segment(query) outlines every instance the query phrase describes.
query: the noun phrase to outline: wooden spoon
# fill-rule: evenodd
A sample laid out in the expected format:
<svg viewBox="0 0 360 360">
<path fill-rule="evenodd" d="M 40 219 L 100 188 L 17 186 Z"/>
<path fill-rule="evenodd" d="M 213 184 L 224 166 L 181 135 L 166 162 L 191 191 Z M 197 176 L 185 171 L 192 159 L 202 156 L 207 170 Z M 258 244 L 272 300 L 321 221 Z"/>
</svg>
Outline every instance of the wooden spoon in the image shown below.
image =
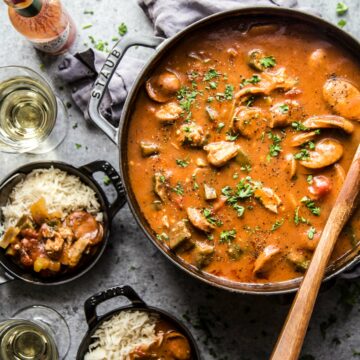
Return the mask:
<svg viewBox="0 0 360 360">
<path fill-rule="evenodd" d="M 350 216 L 357 196 L 359 191 L 360 179 L 360 145 L 359 145 L 340 192 L 332 209 L 309 267 L 305 275 L 295 298 L 275 347 L 271 356 L 271 360 L 294 360 L 298 359 L 317 296 L 327 265 L 338 237 L 343 227 L 346 223 Z"/>
</svg>

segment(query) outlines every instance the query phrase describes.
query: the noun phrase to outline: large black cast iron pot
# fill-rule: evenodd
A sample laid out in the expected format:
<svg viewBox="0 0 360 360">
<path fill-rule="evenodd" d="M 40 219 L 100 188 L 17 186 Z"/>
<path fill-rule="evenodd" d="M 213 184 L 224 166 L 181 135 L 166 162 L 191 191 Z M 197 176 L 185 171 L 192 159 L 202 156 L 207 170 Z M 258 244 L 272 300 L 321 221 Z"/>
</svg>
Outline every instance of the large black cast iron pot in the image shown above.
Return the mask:
<svg viewBox="0 0 360 360">
<path fill-rule="evenodd" d="M 111 223 L 112 219 L 124 204 L 126 200 L 119 175 L 113 167 L 107 161 L 95 161 L 78 168 L 62 162 L 52 161 L 30 163 L 20 167 L 7 176 L 0 185 L 0 208 L 6 204 L 13 187 L 23 179 L 33 170 L 54 167 L 76 176 L 85 184 L 95 191 L 98 200 L 100 204 L 103 215 L 104 238 L 94 253 L 72 272 L 65 273 L 62 275 L 51 277 L 42 277 L 34 272 L 30 272 L 22 268 L 13 262 L 5 253 L 4 249 L 0 249 L 0 264 L 5 271 L 5 277 L 0 279 L 0 284 L 13 279 L 19 279 L 32 284 L 45 285 L 55 285 L 69 282 L 81 276 L 87 272 L 97 263 L 104 251 L 108 243 Z M 92 175 L 97 172 L 103 172 L 108 176 L 116 191 L 116 199 L 110 204 L 104 192 L 96 181 Z"/>
<path fill-rule="evenodd" d="M 250 8 L 241 8 L 212 15 L 189 26 L 170 39 L 140 36 L 133 38 L 127 36 L 117 43 L 108 57 L 93 87 L 89 107 L 89 113 L 91 118 L 110 138 L 114 142 L 119 145 L 120 169 L 128 203 L 139 225 L 150 240 L 165 256 L 184 271 L 202 281 L 218 287 L 237 292 L 257 294 L 275 294 L 291 292 L 296 290 L 301 282 L 301 278 L 275 283 L 262 284 L 234 282 L 219 278 L 203 272 L 184 262 L 161 243 L 156 240 L 155 234 L 146 221 L 132 191 L 129 179 L 127 142 L 129 125 L 138 93 L 159 63 L 181 42 L 186 41 L 199 30 L 205 27 L 214 27 L 218 25 L 225 24 L 233 20 L 237 21 L 240 29 L 242 24 L 253 21 L 259 24 L 280 23 L 288 22 L 302 24 L 312 27 L 316 32 L 327 37 L 357 57 L 360 52 L 360 45 L 358 41 L 343 30 L 319 17 L 297 10 L 275 7 L 252 7 Z M 126 100 L 122 113 L 119 128 L 113 126 L 99 113 L 99 106 L 113 74 L 126 51 L 133 46 L 142 46 L 156 48 L 155 52 L 138 76 Z M 355 248 L 333 264 L 328 268 L 325 281 L 355 265 L 360 260 L 359 249 Z"/>
</svg>

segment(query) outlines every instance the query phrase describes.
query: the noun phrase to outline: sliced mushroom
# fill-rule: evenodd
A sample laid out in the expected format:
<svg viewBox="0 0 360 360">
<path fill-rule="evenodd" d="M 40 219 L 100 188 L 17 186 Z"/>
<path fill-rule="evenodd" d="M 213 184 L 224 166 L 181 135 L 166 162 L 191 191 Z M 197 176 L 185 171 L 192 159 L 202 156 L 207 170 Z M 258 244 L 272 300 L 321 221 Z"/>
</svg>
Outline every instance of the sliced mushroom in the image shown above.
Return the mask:
<svg viewBox="0 0 360 360">
<path fill-rule="evenodd" d="M 233 117 L 233 130 L 236 132 L 240 132 L 244 137 L 251 138 L 259 129 L 258 120 L 265 118 L 262 111 L 260 108 L 254 107 L 238 106 L 235 110 Z"/>
<path fill-rule="evenodd" d="M 330 165 L 335 163 L 342 157 L 343 153 L 343 147 L 340 142 L 334 139 L 330 138 L 325 138 L 317 143 L 314 150 L 309 152 L 309 156 L 305 159 L 300 161 L 300 164 L 307 168 L 316 169 L 322 168 Z"/>
<path fill-rule="evenodd" d="M 312 52 L 309 57 L 308 62 L 309 65 L 314 68 L 323 68 L 325 64 L 325 60 L 327 56 L 326 52 L 324 49 L 320 48 Z"/>
<path fill-rule="evenodd" d="M 278 208 L 281 204 L 282 202 L 278 195 L 270 188 L 264 187 L 260 188 L 255 189 L 254 194 L 255 198 L 259 199 L 259 200 L 264 207 L 274 213 L 278 213 Z"/>
<path fill-rule="evenodd" d="M 287 162 L 287 167 L 289 175 L 290 180 L 294 178 L 296 174 L 297 167 L 297 163 L 294 157 L 291 153 L 289 153 L 285 155 L 285 159 Z"/>
<path fill-rule="evenodd" d="M 157 102 L 163 103 L 169 101 L 176 93 L 181 87 L 181 83 L 178 77 L 173 73 L 167 71 L 165 72 L 154 76 L 147 80 L 146 85 L 146 89 L 148 94 L 151 99 Z"/>
<path fill-rule="evenodd" d="M 208 152 L 207 158 L 210 163 L 215 166 L 218 167 L 225 165 L 228 161 L 237 155 L 239 150 L 240 150 L 240 146 L 235 144 L 234 142 L 221 141 L 219 142 L 214 142 L 204 146 L 204 150 Z"/>
<path fill-rule="evenodd" d="M 351 83 L 347 80 L 339 78 L 331 78 L 326 81 L 323 87 L 323 96 L 325 100 L 333 110 L 336 113 L 344 117 L 349 119 L 360 120 L 360 91 Z"/>
<path fill-rule="evenodd" d="M 188 240 L 192 239 L 191 238 L 191 234 L 186 224 L 186 220 L 182 220 L 173 225 L 169 233 L 169 245 L 170 249 L 175 249 L 179 247 L 180 245 L 183 246 L 185 242 L 188 243 Z"/>
<path fill-rule="evenodd" d="M 157 118 L 161 123 L 165 125 L 174 123 L 180 116 L 183 112 L 182 108 L 175 102 L 169 102 L 165 104 L 160 106 L 159 111 L 158 109 L 155 113 L 156 120 Z"/>
<path fill-rule="evenodd" d="M 301 145 L 313 140 L 316 138 L 317 134 L 315 131 L 311 131 L 313 132 L 308 132 L 300 133 L 295 135 L 290 139 L 289 144 L 290 146 L 295 147 L 301 146 Z"/>
<path fill-rule="evenodd" d="M 261 277 L 266 276 L 266 275 L 272 268 L 279 259 L 281 255 L 280 249 L 276 246 L 272 245 L 269 245 L 264 248 L 263 252 L 259 255 L 255 262 L 253 271 L 254 273 L 257 277 Z"/>
<path fill-rule="evenodd" d="M 201 242 L 197 241 L 195 244 L 194 251 L 193 249 L 194 259 L 195 265 L 199 268 L 203 268 L 203 267 L 208 265 L 210 262 L 214 253 L 215 249 L 214 245 L 211 245 L 205 242 Z"/>
<path fill-rule="evenodd" d="M 354 130 L 354 126 L 351 122 L 340 116 L 332 115 L 322 115 L 320 116 L 314 116 L 307 119 L 303 122 L 303 124 L 306 128 L 310 129 L 331 128 L 339 128 L 346 132 L 346 133 L 351 134 Z"/>
<path fill-rule="evenodd" d="M 281 127 L 285 127 L 289 125 L 294 121 L 302 116 L 302 109 L 300 105 L 297 101 L 293 100 L 285 100 L 284 102 L 280 102 L 273 105 L 270 110 L 271 116 L 269 126 L 272 128 Z"/>
<path fill-rule="evenodd" d="M 216 189 L 206 184 L 204 184 L 204 188 L 205 200 L 213 200 L 217 198 L 217 196 Z"/>
<path fill-rule="evenodd" d="M 179 141 L 184 145 L 188 145 L 192 147 L 198 147 L 203 146 L 206 140 L 206 136 L 205 136 L 203 128 L 199 125 L 194 122 L 190 122 L 192 123 L 183 124 L 176 132 Z"/>
<path fill-rule="evenodd" d="M 158 144 L 151 142 L 145 141 L 141 141 L 140 144 L 141 152 L 143 157 L 148 157 L 159 153 L 160 148 Z"/>
<path fill-rule="evenodd" d="M 207 233 L 212 231 L 215 227 L 215 225 L 211 224 L 204 215 L 202 211 L 202 210 L 196 208 L 190 207 L 186 210 L 189 219 L 193 226 L 200 230 L 201 230 Z"/>
<path fill-rule="evenodd" d="M 166 202 L 168 198 L 169 177 L 169 174 L 158 171 L 154 173 L 154 191 L 159 198 L 160 198 L 162 202 Z"/>
</svg>

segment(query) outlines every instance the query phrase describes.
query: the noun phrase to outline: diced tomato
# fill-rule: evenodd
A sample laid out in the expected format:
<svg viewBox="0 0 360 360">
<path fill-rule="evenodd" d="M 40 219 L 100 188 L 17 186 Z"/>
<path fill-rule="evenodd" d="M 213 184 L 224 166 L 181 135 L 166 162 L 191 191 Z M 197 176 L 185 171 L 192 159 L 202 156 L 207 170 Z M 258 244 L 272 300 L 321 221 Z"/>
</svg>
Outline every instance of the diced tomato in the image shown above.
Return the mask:
<svg viewBox="0 0 360 360">
<path fill-rule="evenodd" d="M 316 198 L 318 199 L 324 196 L 330 192 L 331 190 L 331 184 L 330 180 L 326 176 L 320 175 L 319 176 L 315 176 L 312 180 L 312 184 L 308 187 L 309 192 Z"/>
</svg>

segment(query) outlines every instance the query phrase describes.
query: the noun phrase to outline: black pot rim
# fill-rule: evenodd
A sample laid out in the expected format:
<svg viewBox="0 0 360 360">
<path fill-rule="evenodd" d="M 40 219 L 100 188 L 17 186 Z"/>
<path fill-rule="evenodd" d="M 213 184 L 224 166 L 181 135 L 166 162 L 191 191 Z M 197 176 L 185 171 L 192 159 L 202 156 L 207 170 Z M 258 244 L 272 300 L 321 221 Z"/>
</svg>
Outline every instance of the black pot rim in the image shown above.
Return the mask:
<svg viewBox="0 0 360 360">
<path fill-rule="evenodd" d="M 139 226 L 150 241 L 165 257 L 182 270 L 197 279 L 212 286 L 233 292 L 260 295 L 275 295 L 296 292 L 303 277 L 281 282 L 264 284 L 256 283 L 243 283 L 226 280 L 200 271 L 183 261 L 159 243 L 156 239 L 153 232 L 146 221 L 132 191 L 127 168 L 127 139 L 129 124 L 132 112 L 132 107 L 136 100 L 138 92 L 146 77 L 160 60 L 180 41 L 200 28 L 231 18 L 248 16 L 259 17 L 269 17 L 272 22 L 294 20 L 311 26 L 318 29 L 340 46 L 355 56 L 356 50 L 360 51 L 360 44 L 358 40 L 348 33 L 320 17 L 297 9 L 268 6 L 252 6 L 222 12 L 211 15 L 188 26 L 171 38 L 165 40 L 145 65 L 137 77 L 129 93 L 124 105 L 120 121 L 118 137 L 120 172 L 126 192 L 128 204 Z M 360 255 L 357 250 L 354 254 L 345 254 L 335 265 L 328 268 L 324 281 L 327 281 L 350 268 L 360 261 Z"/>
</svg>

